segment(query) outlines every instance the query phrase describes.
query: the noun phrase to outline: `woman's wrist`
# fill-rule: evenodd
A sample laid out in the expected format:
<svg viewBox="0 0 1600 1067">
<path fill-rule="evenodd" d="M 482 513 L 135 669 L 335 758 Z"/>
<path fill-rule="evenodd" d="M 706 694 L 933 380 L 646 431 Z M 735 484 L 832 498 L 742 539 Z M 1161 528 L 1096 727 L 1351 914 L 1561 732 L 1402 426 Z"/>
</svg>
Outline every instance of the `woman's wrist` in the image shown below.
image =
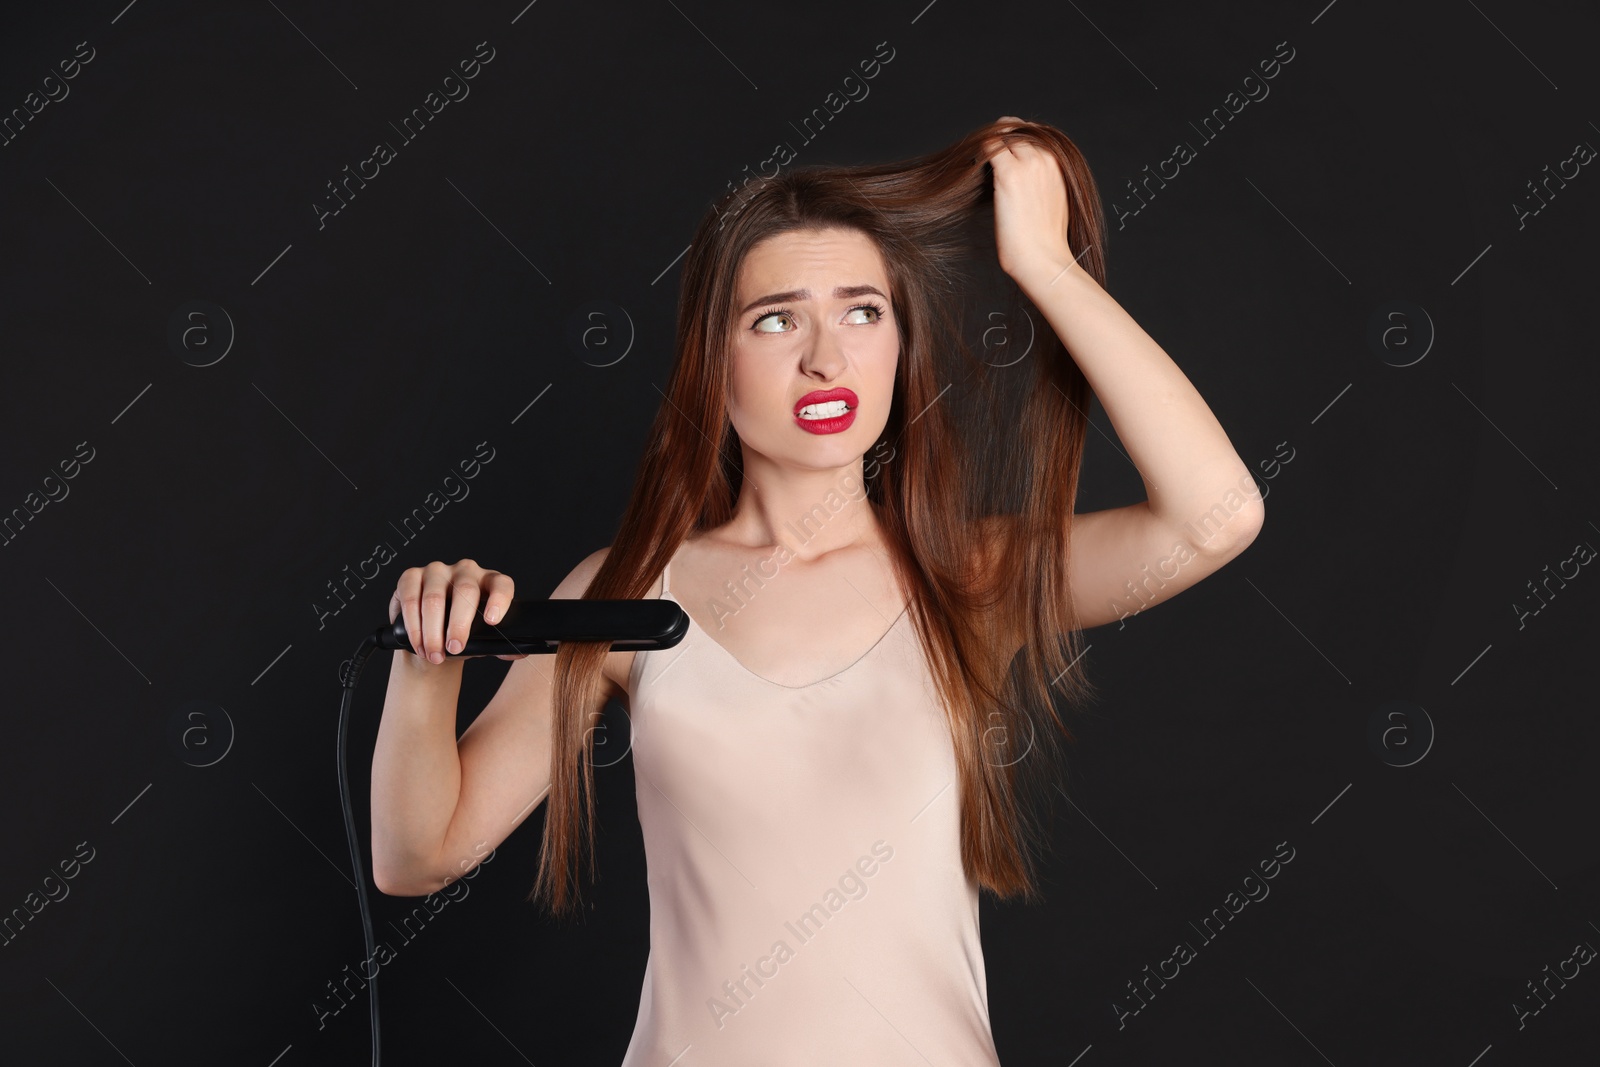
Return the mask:
<svg viewBox="0 0 1600 1067">
<path fill-rule="evenodd" d="M 458 678 L 466 661 L 463 657 L 446 655 L 441 663 L 435 664 L 426 658 L 409 651 L 402 650 L 395 653 L 401 667 L 409 673 L 417 677 L 446 681 Z"/>
</svg>

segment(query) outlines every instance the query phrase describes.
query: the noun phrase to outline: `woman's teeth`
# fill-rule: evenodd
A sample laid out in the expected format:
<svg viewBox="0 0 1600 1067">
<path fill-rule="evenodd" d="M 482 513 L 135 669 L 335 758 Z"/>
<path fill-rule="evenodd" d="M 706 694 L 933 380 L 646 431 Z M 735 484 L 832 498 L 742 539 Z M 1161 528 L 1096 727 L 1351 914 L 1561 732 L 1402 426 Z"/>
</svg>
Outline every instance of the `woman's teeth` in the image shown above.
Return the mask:
<svg viewBox="0 0 1600 1067">
<path fill-rule="evenodd" d="M 849 410 L 847 403 L 842 400 L 837 400 L 823 403 L 807 405 L 800 409 L 799 417 L 809 419 L 818 419 L 840 417 Z"/>
</svg>

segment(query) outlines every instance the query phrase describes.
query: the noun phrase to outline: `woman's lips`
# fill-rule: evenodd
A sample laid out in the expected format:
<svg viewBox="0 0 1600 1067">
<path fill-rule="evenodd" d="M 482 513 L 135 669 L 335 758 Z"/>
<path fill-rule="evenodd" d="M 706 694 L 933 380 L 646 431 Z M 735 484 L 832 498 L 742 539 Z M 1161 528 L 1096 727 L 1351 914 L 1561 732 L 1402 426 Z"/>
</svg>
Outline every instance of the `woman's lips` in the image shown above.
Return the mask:
<svg viewBox="0 0 1600 1067">
<path fill-rule="evenodd" d="M 805 395 L 796 402 L 794 409 L 794 414 L 798 415 L 802 408 L 812 404 L 843 400 L 851 410 L 855 409 L 859 402 L 855 393 L 848 388 L 838 387 L 834 389 L 814 391 Z"/>
<path fill-rule="evenodd" d="M 805 430 L 814 434 L 833 434 L 847 429 L 853 424 L 859 400 L 854 392 L 842 387 L 829 390 L 812 392 L 801 398 L 794 407 L 795 421 Z M 835 403 L 842 400 L 847 409 L 842 414 L 823 418 L 809 418 L 801 415 L 801 411 L 808 406 Z"/>
<path fill-rule="evenodd" d="M 828 418 L 812 419 L 796 416 L 795 420 L 803 429 L 814 434 L 829 434 L 841 432 L 849 428 L 853 423 L 856 417 L 854 411 L 847 411 L 841 416 Z"/>
</svg>

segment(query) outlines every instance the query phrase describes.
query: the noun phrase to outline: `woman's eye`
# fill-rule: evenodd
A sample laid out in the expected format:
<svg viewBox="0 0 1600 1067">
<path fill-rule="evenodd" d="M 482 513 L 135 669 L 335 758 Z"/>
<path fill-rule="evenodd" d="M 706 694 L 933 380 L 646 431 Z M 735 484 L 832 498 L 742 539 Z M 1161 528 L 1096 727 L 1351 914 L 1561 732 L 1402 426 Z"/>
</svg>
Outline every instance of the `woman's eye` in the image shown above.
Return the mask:
<svg viewBox="0 0 1600 1067">
<path fill-rule="evenodd" d="M 878 312 L 875 307 L 863 305 L 851 309 L 848 314 L 869 313 L 874 317 L 858 321 L 869 323 L 876 320 Z"/>
<path fill-rule="evenodd" d="M 773 329 L 764 329 L 762 325 L 770 320 L 775 320 L 780 319 L 792 321 L 791 316 L 785 312 L 773 312 L 762 316 L 753 324 L 753 328 L 758 332 L 788 332 L 787 330 Z"/>
</svg>

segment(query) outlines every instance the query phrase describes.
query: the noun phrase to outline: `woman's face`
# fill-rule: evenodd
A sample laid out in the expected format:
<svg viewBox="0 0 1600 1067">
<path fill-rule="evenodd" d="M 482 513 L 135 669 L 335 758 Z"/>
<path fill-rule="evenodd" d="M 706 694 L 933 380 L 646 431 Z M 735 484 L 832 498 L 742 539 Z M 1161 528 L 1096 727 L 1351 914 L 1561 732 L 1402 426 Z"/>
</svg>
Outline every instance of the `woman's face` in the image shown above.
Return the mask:
<svg viewBox="0 0 1600 1067">
<path fill-rule="evenodd" d="M 729 409 L 730 419 L 745 448 L 781 465 L 818 469 L 839 468 L 859 461 L 878 439 L 888 420 L 900 345 L 884 262 L 876 244 L 860 230 L 834 228 L 787 232 L 764 239 L 749 250 L 742 263 L 736 289 Z"/>
</svg>

